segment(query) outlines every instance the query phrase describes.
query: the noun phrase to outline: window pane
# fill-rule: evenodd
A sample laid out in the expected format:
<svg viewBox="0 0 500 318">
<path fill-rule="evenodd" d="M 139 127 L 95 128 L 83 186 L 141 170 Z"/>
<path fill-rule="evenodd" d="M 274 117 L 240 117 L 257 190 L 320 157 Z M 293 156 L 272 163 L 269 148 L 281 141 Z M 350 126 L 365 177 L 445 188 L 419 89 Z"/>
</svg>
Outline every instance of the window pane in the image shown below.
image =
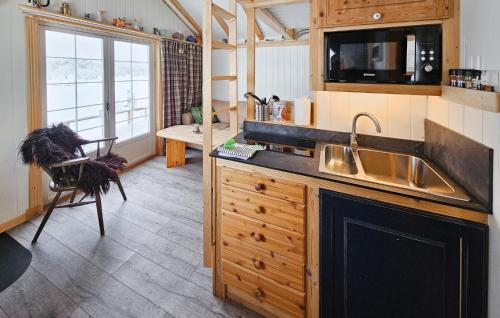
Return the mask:
<svg viewBox="0 0 500 318">
<path fill-rule="evenodd" d="M 104 112 L 104 108 L 103 105 L 95 105 L 97 106 L 93 106 L 81 107 L 77 108 L 77 114 L 79 119 L 90 117 L 95 117 L 95 116 L 99 117 L 103 116 Z"/>
<path fill-rule="evenodd" d="M 102 127 L 103 125 L 103 118 L 99 117 L 91 117 L 91 118 L 80 120 L 80 118 L 77 124 L 77 126 L 79 131 L 85 130 L 93 128 Z"/>
<path fill-rule="evenodd" d="M 96 60 L 92 60 L 78 59 L 77 62 L 77 76 L 78 82 L 103 82 L 103 61 Z"/>
<path fill-rule="evenodd" d="M 103 104 L 103 83 L 86 83 L 84 84 L 77 84 L 77 101 L 78 99 L 77 105 L 80 106 L 94 105 L 99 104 Z"/>
<path fill-rule="evenodd" d="M 75 58 L 75 35 L 68 33 L 58 32 L 46 30 L 45 35 L 46 57 L 60 57 Z"/>
<path fill-rule="evenodd" d="M 48 84 L 47 87 L 47 111 L 54 110 L 70 108 L 75 107 L 76 95 L 75 88 L 75 84 Z"/>
<path fill-rule="evenodd" d="M 135 100 L 133 102 L 133 106 L 134 110 L 136 110 L 149 109 L 150 105 L 149 97 L 145 99 L 141 99 Z"/>
<path fill-rule="evenodd" d="M 85 36 L 77 35 L 76 38 L 76 57 L 86 59 L 94 59 L 103 60 L 103 40 L 99 38 Z"/>
<path fill-rule="evenodd" d="M 137 99 L 150 97 L 149 96 L 149 82 L 147 81 L 133 81 L 133 99 Z"/>
<path fill-rule="evenodd" d="M 101 139 L 104 136 L 103 129 L 102 127 L 98 127 L 96 128 L 90 129 L 88 130 L 80 131 L 79 134 L 82 138 L 89 140 Z M 95 144 L 91 146 L 94 150 L 96 148 L 96 144 Z M 84 147 L 85 150 L 88 151 L 90 147 Z"/>
<path fill-rule="evenodd" d="M 115 114 L 115 122 L 121 122 L 126 121 L 131 119 L 130 112 L 131 111 L 123 111 L 125 112 L 120 112 Z"/>
<path fill-rule="evenodd" d="M 114 57 L 115 61 L 131 61 L 131 44 L 126 42 L 115 41 L 114 44 Z"/>
<path fill-rule="evenodd" d="M 59 58 L 46 58 L 46 78 L 48 84 L 59 83 L 75 83 L 75 59 Z"/>
<path fill-rule="evenodd" d="M 140 44 L 132 44 L 132 61 L 137 62 L 149 62 L 149 46 Z"/>
<path fill-rule="evenodd" d="M 131 102 L 130 101 L 126 101 L 124 102 L 119 102 L 115 103 L 115 114 L 123 112 L 127 112 L 132 110 Z"/>
<path fill-rule="evenodd" d="M 116 136 L 118 137 L 118 141 L 120 142 L 131 138 L 132 136 L 132 122 L 130 121 L 126 121 L 124 122 L 116 123 Z"/>
<path fill-rule="evenodd" d="M 132 63 L 132 75 L 134 80 L 149 80 L 149 64 L 147 63 L 134 63 L 136 62 Z"/>
<path fill-rule="evenodd" d="M 115 62 L 115 71 L 114 69 L 115 75 L 115 80 L 118 81 L 130 81 L 132 78 L 131 63 L 129 62 Z"/>
<path fill-rule="evenodd" d="M 75 109 L 73 108 L 71 109 L 55 111 L 51 111 L 47 113 L 47 123 L 49 127 L 53 124 L 58 125 L 56 124 L 63 123 L 67 125 L 74 122 L 75 116 Z"/>
<path fill-rule="evenodd" d="M 149 122 L 148 118 L 144 117 L 140 117 L 142 118 L 133 119 L 133 134 L 134 138 L 136 136 L 142 135 L 149 132 Z"/>
<path fill-rule="evenodd" d="M 115 85 L 115 101 L 124 101 L 131 100 L 132 98 L 132 82 L 126 81 L 128 82 L 116 82 Z"/>
</svg>

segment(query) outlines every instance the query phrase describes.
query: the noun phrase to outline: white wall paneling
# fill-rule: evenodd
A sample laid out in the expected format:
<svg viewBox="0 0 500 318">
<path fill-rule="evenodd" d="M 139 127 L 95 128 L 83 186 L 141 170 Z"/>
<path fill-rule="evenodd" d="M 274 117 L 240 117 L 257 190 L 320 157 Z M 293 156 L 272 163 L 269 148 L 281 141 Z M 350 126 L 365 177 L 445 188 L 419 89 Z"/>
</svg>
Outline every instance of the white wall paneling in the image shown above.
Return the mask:
<svg viewBox="0 0 500 318">
<path fill-rule="evenodd" d="M 282 46 L 256 47 L 256 94 L 260 97 L 268 97 L 274 94 L 278 96 L 282 99 L 288 100 L 305 95 L 310 96 L 309 71 L 309 46 L 305 45 L 298 46 Z M 246 91 L 246 49 L 241 47 L 238 51 L 238 90 L 239 100 L 244 100 L 243 95 Z M 227 75 L 228 65 L 227 52 L 220 51 L 213 55 L 213 71 L 215 75 Z M 227 83 L 218 83 L 212 87 L 214 99 L 227 100 Z"/>
<path fill-rule="evenodd" d="M 25 212 L 28 206 L 28 175 L 27 170 L 17 158 L 17 147 L 27 133 L 26 67 L 24 23 L 22 12 L 17 8 L 17 4 L 26 4 L 26 0 L 1 0 L 0 5 L 0 39 L 2 46 L 0 53 L 0 95 L 2 99 L 0 106 L 1 113 L 0 126 L 1 145 L 0 150 L 0 210 L 0 223 L 3 223 Z M 171 32 L 179 31 L 188 34 L 188 30 L 184 25 L 161 0 L 80 0 L 71 2 L 73 15 L 80 16 L 86 12 L 94 14 L 98 10 L 106 10 L 106 16 L 108 20 L 114 17 L 126 17 L 130 22 L 135 18 L 144 25 L 147 32 L 151 32 L 153 27 L 165 28 Z M 130 153 L 126 153 L 130 162 L 137 161 L 143 158 L 148 149 L 133 149 Z M 50 10 L 59 10 L 60 1 L 53 1 Z"/>
<path fill-rule="evenodd" d="M 104 18 L 108 23 L 114 18 L 121 17 L 125 17 L 128 22 L 132 22 L 136 18 L 140 24 L 144 26 L 146 32 L 152 33 L 154 27 L 167 29 L 170 34 L 177 31 L 187 35 L 192 33 L 189 30 L 175 14 L 160 0 L 79 0 L 70 2 L 72 14 L 76 16 L 83 16 L 86 12 L 95 15 L 98 10 L 105 11 Z M 48 9 L 55 11 L 59 11 L 60 1 L 52 1 Z M 27 1 L 16 1 L 24 3 Z M 8 2 L 14 0 L 6 0 Z"/>
</svg>

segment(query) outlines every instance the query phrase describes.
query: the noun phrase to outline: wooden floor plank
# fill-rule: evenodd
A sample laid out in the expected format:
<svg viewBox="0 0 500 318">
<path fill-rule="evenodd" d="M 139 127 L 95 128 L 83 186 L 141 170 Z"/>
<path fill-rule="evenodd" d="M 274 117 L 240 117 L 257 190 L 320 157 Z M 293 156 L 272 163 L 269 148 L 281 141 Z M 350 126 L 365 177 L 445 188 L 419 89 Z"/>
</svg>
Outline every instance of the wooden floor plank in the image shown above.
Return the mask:
<svg viewBox="0 0 500 318">
<path fill-rule="evenodd" d="M 68 316 L 78 308 L 77 304 L 65 295 L 32 267 L 30 266 L 20 279 L 0 294 L 0 306 L 8 317 L 64 317 Z"/>
<path fill-rule="evenodd" d="M 112 186 L 109 193 L 103 197 L 104 221 L 107 236 L 100 238 L 95 205 L 55 210 L 36 246 L 30 244 L 41 218 L 35 219 L 8 232 L 33 253 L 32 268 L 15 284 L 0 295 L 0 318 L 18 317 L 16 310 L 23 308 L 19 316 L 47 317 L 60 316 L 77 318 L 92 317 L 224 317 L 255 317 L 256 315 L 236 304 L 215 298 L 211 290 L 211 270 L 202 267 L 202 160 L 200 151 L 187 150 L 187 160 L 185 166 L 168 169 L 164 167 L 164 157 L 157 157 L 121 175 L 128 200 L 124 202 L 116 186 Z"/>
</svg>

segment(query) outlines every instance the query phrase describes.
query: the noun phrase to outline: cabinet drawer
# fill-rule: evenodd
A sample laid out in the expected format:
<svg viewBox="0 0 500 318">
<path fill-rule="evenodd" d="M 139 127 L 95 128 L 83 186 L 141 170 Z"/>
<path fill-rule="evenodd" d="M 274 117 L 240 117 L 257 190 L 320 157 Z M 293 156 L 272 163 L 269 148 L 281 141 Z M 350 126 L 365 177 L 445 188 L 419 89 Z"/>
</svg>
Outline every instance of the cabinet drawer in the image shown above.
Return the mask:
<svg viewBox="0 0 500 318">
<path fill-rule="evenodd" d="M 351 25 L 415 21 L 442 18 L 449 16 L 448 0 L 443 0 L 397 1 L 396 0 L 386 1 L 378 1 L 372 5 L 363 5 L 357 1 L 350 1 L 350 2 L 334 0 L 329 0 L 327 3 L 327 25 Z M 374 19 L 374 13 L 380 13 L 380 19 Z"/>
<path fill-rule="evenodd" d="M 284 286 L 280 286 L 268 278 L 261 276 L 230 262 L 223 260 L 222 264 L 223 270 L 223 281 L 224 283 L 239 289 L 250 296 L 256 299 L 260 302 L 269 304 L 277 307 L 282 311 L 288 313 L 292 317 L 304 317 L 304 311 L 305 297 L 304 293 L 295 290 Z"/>
<path fill-rule="evenodd" d="M 267 223 L 246 217 L 222 209 L 221 222 L 221 228 L 222 234 L 241 240 L 255 246 L 263 248 L 269 251 L 289 258 L 302 264 L 304 263 L 304 236 L 300 234 L 283 229 Z"/>
<path fill-rule="evenodd" d="M 304 204 L 305 202 L 305 185 L 290 181 L 266 176 L 257 173 L 237 170 L 229 168 L 223 168 L 221 172 L 221 179 L 222 183 L 239 188 L 273 197 Z"/>
<path fill-rule="evenodd" d="M 232 212 L 250 217 L 300 233 L 304 233 L 304 205 L 298 203 L 270 197 L 250 191 L 244 190 L 223 184 L 221 187 L 221 208 Z"/>
<path fill-rule="evenodd" d="M 222 258 L 226 260 L 239 265 L 256 273 L 267 277 L 283 285 L 296 289 L 300 291 L 304 291 L 304 265 L 292 261 L 275 253 L 250 245 L 239 240 L 228 236 L 222 235 Z"/>
</svg>

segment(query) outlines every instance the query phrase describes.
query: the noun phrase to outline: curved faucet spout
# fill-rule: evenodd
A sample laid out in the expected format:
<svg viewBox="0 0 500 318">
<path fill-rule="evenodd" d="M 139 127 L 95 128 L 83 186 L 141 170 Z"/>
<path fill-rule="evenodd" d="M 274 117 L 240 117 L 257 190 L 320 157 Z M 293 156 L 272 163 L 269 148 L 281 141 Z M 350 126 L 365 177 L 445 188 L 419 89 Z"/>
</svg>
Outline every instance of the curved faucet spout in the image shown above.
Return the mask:
<svg viewBox="0 0 500 318">
<path fill-rule="evenodd" d="M 353 117 L 352 126 L 352 130 L 350 138 L 350 144 L 352 151 L 357 150 L 358 147 L 356 129 L 357 121 L 359 118 L 364 116 L 370 118 L 373 122 L 375 126 L 378 133 L 381 133 L 381 127 L 379 122 L 376 117 L 372 114 L 367 112 L 362 112 L 357 114 Z"/>
</svg>

